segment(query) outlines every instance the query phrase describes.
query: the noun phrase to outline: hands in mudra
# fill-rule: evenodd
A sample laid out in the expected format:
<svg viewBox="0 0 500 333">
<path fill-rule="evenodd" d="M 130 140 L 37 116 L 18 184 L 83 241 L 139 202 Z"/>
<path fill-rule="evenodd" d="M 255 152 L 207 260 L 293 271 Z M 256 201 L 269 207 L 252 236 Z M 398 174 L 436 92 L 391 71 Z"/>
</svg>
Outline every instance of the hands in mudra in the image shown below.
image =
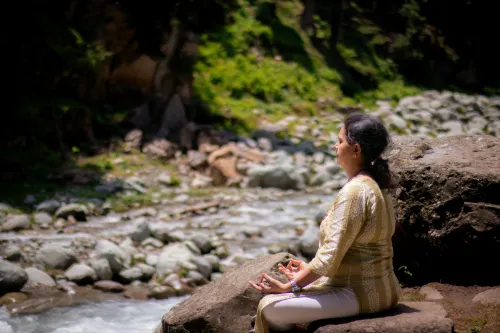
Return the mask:
<svg viewBox="0 0 500 333">
<path fill-rule="evenodd" d="M 257 290 L 261 291 L 264 293 L 285 293 L 291 291 L 291 287 L 290 283 L 283 283 L 271 277 L 265 273 L 261 273 L 257 282 L 248 281 L 251 286 Z M 307 266 L 306 263 L 300 260 L 291 259 L 288 263 L 286 267 L 280 263 L 278 265 L 279 271 L 285 275 L 288 280 L 294 279 L 299 272 L 303 270 Z"/>
</svg>

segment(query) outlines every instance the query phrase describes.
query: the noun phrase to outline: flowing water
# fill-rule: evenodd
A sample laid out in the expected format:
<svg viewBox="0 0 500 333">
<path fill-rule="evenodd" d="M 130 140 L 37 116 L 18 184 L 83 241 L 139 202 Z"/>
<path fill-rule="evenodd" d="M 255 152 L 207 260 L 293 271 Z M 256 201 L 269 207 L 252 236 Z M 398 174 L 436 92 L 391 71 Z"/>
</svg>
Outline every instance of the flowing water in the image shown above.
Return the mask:
<svg viewBox="0 0 500 333">
<path fill-rule="evenodd" d="M 78 306 L 53 309 L 42 314 L 16 316 L 8 314 L 5 308 L 0 308 L 0 333 L 152 333 L 165 313 L 177 303 L 185 299 L 176 297 L 160 301 L 111 301 L 86 304 Z"/>
<path fill-rule="evenodd" d="M 267 253 L 267 247 L 275 243 L 288 244 L 299 241 L 294 228 L 304 228 L 314 223 L 314 217 L 321 208 L 326 208 L 331 202 L 334 195 L 313 195 L 309 194 L 269 200 L 260 200 L 236 205 L 213 214 L 194 217 L 187 220 L 181 220 L 158 223 L 189 232 L 193 230 L 204 230 L 208 232 L 215 232 L 223 237 L 232 254 L 228 260 L 235 255 L 249 255 L 253 257 Z M 181 298 L 172 298 L 167 300 L 135 301 L 111 301 L 90 303 L 73 307 L 59 308 L 35 315 L 10 315 L 4 308 L 0 308 L 0 333 L 151 333 L 160 322 L 161 317 L 173 306 L 182 300 Z M 92 219 L 85 224 L 85 228 L 102 227 L 104 223 L 111 227 L 93 231 L 66 235 L 62 234 L 22 236 L 10 234 L 1 236 L 9 238 L 44 241 L 70 241 L 76 237 L 81 238 L 129 233 L 133 228 L 131 223 L 124 223 L 119 217 L 108 216 L 108 220 Z M 249 227 L 260 230 L 260 236 L 256 239 L 249 239 L 243 235 L 243 230 Z"/>
</svg>

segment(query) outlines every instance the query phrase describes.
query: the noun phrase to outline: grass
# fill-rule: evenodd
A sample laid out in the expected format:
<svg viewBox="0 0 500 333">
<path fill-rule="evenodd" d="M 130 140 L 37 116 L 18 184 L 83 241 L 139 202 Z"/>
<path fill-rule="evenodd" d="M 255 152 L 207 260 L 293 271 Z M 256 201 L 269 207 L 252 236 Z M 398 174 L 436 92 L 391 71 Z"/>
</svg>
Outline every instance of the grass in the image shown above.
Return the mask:
<svg viewBox="0 0 500 333">
<path fill-rule="evenodd" d="M 26 196 L 30 194 L 35 195 L 37 203 L 60 196 L 72 197 L 77 202 L 84 203 L 91 199 L 109 200 L 112 210 L 122 211 L 132 208 L 153 205 L 157 199 L 171 198 L 171 194 L 159 192 L 160 196 L 154 197 L 151 190 L 144 194 L 138 193 L 126 194 L 122 193 L 114 194 L 107 194 L 96 190 L 96 186 L 103 180 L 121 179 L 137 175 L 151 174 L 155 175 L 165 171 L 172 176 L 172 187 L 179 186 L 180 180 L 175 165 L 165 163 L 157 159 L 150 159 L 144 154 L 138 152 L 130 154 L 125 154 L 118 152 L 113 152 L 88 157 L 76 155 L 73 161 L 58 172 L 63 173 L 69 170 L 89 176 L 83 183 L 67 182 L 45 181 L 9 184 L 5 184 L 0 191 L 0 201 L 8 203 L 13 206 L 12 213 L 32 213 L 33 205 L 24 203 Z"/>
</svg>

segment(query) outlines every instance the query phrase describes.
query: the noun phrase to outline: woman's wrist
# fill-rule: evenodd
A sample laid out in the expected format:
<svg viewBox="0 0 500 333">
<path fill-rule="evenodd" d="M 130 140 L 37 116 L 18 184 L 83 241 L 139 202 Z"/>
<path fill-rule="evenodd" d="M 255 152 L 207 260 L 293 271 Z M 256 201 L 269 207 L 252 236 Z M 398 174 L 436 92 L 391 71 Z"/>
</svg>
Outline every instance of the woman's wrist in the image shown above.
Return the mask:
<svg viewBox="0 0 500 333">
<path fill-rule="evenodd" d="M 284 283 L 284 292 L 291 292 L 292 290 L 292 286 L 290 282 L 286 282 L 288 283 Z"/>
</svg>

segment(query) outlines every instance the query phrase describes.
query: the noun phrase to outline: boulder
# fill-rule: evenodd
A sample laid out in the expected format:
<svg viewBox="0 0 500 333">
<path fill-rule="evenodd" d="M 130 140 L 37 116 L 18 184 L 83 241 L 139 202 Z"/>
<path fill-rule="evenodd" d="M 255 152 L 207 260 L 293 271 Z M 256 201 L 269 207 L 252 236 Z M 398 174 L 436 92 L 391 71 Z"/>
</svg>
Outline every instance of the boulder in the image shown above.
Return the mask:
<svg viewBox="0 0 500 333">
<path fill-rule="evenodd" d="M 312 323 L 307 331 L 309 333 L 342 333 L 346 332 L 353 333 L 364 333 L 368 332 L 377 333 L 420 333 L 424 332 L 443 333 L 453 333 L 453 321 L 446 317 L 447 313 L 441 305 L 433 302 L 404 302 L 399 304 L 395 309 L 387 312 L 372 316 L 365 316 L 333 320 L 323 320 Z"/>
<path fill-rule="evenodd" d="M 38 205 L 37 204 L 36 210 L 40 212 L 44 212 L 50 214 L 54 214 L 61 205 L 57 200 L 46 200 L 48 201 L 44 201 Z"/>
<path fill-rule="evenodd" d="M 191 261 L 194 255 L 185 244 L 181 243 L 172 243 L 166 246 L 165 246 L 157 261 L 156 270 L 157 277 L 160 279 L 164 278 L 165 276 L 182 268 L 192 269 L 196 269 L 196 267 Z"/>
<path fill-rule="evenodd" d="M 7 261 L 0 259 L 0 294 L 3 294 L 14 291 L 19 291 L 24 285 L 28 281 L 28 276 L 26 272 L 19 266 L 11 263 Z"/>
<path fill-rule="evenodd" d="M 163 332 L 175 333 L 180 332 L 216 331 L 222 333 L 248 332 L 251 317 L 255 315 L 256 307 L 262 295 L 248 284 L 248 280 L 256 280 L 261 272 L 267 272 L 276 278 L 284 279 L 283 275 L 279 273 L 277 267 L 278 263 L 286 264 L 293 257 L 285 252 L 279 254 L 264 256 L 252 261 L 247 262 L 236 269 L 228 271 L 215 281 L 198 289 L 187 299 L 170 310 L 162 319 L 162 326 Z"/>
<path fill-rule="evenodd" d="M 103 239 L 98 241 L 95 250 L 95 259 L 106 259 L 108 262 L 111 269 L 114 274 L 119 274 L 119 272 L 125 268 L 127 268 L 130 263 L 130 255 L 116 244 L 108 240 Z"/>
<path fill-rule="evenodd" d="M 65 269 L 77 261 L 76 252 L 71 248 L 60 244 L 54 243 L 49 243 L 40 248 L 36 254 L 36 261 L 40 264 L 47 268 L 58 269 Z"/>
<path fill-rule="evenodd" d="M 489 305 L 491 304 L 496 305 L 500 305 L 500 288 L 496 287 L 498 288 L 495 288 L 489 289 L 476 295 L 472 300 L 473 303 L 479 303 L 485 305 Z"/>
<path fill-rule="evenodd" d="M 13 244 L 9 244 L 5 249 L 3 255 L 5 259 L 11 261 L 15 261 L 20 260 L 22 256 L 20 248 L 17 245 Z"/>
<path fill-rule="evenodd" d="M 496 266 L 491 264 L 491 258 L 487 254 L 500 253 L 500 171 L 500 139 L 491 136 L 479 135 L 477 136 L 460 136 L 426 140 L 422 139 L 398 138 L 388 153 L 389 162 L 398 184 L 395 195 L 397 226 L 393 241 L 395 270 L 401 273 L 400 267 L 412 274 L 400 274 L 400 280 L 412 279 L 414 283 L 425 283 L 435 281 L 457 284 L 484 284 L 495 285 L 497 279 Z"/>
<path fill-rule="evenodd" d="M 97 276 L 95 272 L 92 268 L 85 264 L 73 264 L 69 269 L 65 271 L 64 276 L 69 280 L 79 284 L 87 284 L 92 283 L 97 280 Z"/>
<path fill-rule="evenodd" d="M 259 165 L 255 165 L 248 169 L 249 180 L 247 185 L 251 187 L 273 188 L 277 188 L 285 190 L 294 189 L 303 189 L 305 186 L 305 180 L 302 174 L 297 171 L 297 168 L 291 165 L 284 164 L 280 165 L 269 165 L 263 166 Z"/>
<path fill-rule="evenodd" d="M 102 280 L 94 283 L 93 287 L 96 289 L 101 290 L 107 292 L 121 292 L 125 290 L 125 287 L 121 284 L 117 282 L 108 280 Z"/>
<path fill-rule="evenodd" d="M 30 228 L 31 224 L 29 215 L 25 214 L 20 214 L 18 215 L 8 215 L 5 219 L 4 223 L 1 226 L 1 231 L 7 232 L 10 231 L 17 231 Z"/>
<path fill-rule="evenodd" d="M 84 205 L 78 204 L 66 204 L 68 205 L 64 205 L 58 209 L 55 213 L 56 217 L 63 218 L 67 218 L 71 215 L 72 216 L 78 221 L 86 221 L 86 217 L 88 212 L 86 207 Z"/>
<path fill-rule="evenodd" d="M 282 274 L 278 273 L 277 267 L 278 263 L 286 264 L 293 256 L 287 253 L 280 253 L 273 255 L 269 255 L 247 262 L 238 268 L 227 272 L 215 281 L 196 290 L 189 298 L 175 306 L 163 316 L 161 332 L 178 333 L 210 331 L 222 333 L 247 332 L 250 326 L 251 317 L 255 315 L 255 311 L 262 294 L 249 286 L 247 280 L 256 280 L 261 272 L 267 272 L 272 276 L 281 280 L 286 280 Z M 453 323 L 441 305 L 430 302 L 405 302 L 399 304 L 395 309 L 375 315 L 341 319 L 317 321 L 310 325 L 306 333 L 338 333 L 342 332 L 361 333 L 369 332 L 376 333 L 418 333 L 422 332 L 453 333 Z"/>
<path fill-rule="evenodd" d="M 50 275 L 39 269 L 35 267 L 29 267 L 25 269 L 25 271 L 28 276 L 28 280 L 26 284 L 26 286 L 36 286 L 40 285 L 44 286 L 55 287 L 56 285 L 55 281 L 54 280 Z"/>
</svg>

